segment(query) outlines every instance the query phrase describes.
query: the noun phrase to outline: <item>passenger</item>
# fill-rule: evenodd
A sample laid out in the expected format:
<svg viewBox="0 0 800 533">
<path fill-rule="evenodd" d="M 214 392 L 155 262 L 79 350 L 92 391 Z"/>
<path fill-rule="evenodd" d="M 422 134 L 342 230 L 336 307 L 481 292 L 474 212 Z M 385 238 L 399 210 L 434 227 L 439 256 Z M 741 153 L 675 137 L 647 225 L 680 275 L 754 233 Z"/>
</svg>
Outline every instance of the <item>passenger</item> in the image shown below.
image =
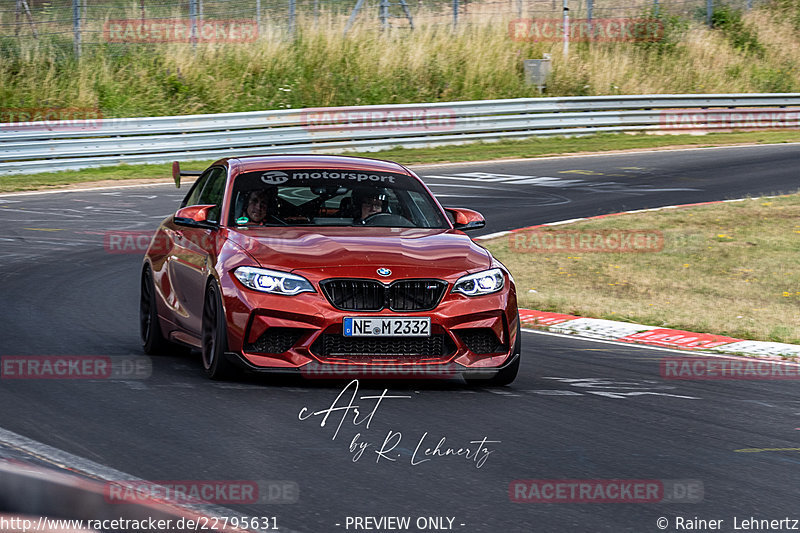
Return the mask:
<svg viewBox="0 0 800 533">
<path fill-rule="evenodd" d="M 385 196 L 374 190 L 368 190 L 366 191 L 354 191 L 353 195 L 354 199 L 354 204 L 356 211 L 354 219 L 354 223 L 362 223 L 370 216 L 384 212 Z"/>
</svg>

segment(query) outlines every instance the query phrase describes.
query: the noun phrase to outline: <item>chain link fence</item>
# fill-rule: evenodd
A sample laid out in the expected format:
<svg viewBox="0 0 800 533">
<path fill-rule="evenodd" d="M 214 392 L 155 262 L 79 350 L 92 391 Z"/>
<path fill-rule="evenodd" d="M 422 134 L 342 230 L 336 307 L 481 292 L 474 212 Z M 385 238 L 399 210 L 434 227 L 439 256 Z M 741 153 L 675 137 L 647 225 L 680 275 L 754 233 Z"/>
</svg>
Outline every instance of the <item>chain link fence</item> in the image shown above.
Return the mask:
<svg viewBox="0 0 800 533">
<path fill-rule="evenodd" d="M 19 49 L 27 43 L 53 42 L 63 47 L 71 47 L 77 57 L 101 46 L 143 46 L 166 42 L 211 42 L 243 44 L 278 34 L 288 36 L 318 24 L 340 24 L 346 34 L 354 25 L 381 30 L 396 29 L 413 30 L 420 27 L 446 25 L 455 29 L 494 21 L 507 23 L 518 18 L 557 19 L 568 13 L 571 18 L 588 20 L 621 17 L 676 15 L 710 23 L 716 0 L 340 0 L 3 0 L 0 4 L 0 53 L 5 49 Z M 757 0 L 730 0 L 725 4 L 736 9 L 749 10 Z"/>
</svg>

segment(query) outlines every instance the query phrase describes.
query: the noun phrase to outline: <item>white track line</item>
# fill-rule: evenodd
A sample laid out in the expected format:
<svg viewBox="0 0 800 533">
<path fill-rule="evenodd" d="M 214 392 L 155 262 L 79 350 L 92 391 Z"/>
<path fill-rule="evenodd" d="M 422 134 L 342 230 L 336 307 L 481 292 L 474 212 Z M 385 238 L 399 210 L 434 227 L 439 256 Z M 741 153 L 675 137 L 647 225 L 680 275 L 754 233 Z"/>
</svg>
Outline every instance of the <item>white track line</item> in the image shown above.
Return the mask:
<svg viewBox="0 0 800 533">
<path fill-rule="evenodd" d="M 115 185 L 101 186 L 82 188 L 69 188 L 38 191 L 27 191 L 19 192 L 1 193 L 0 197 L 7 197 L 26 196 L 48 194 L 83 192 L 103 191 L 117 189 L 122 189 L 146 187 L 152 187 L 168 185 L 174 185 L 173 181 L 165 181 L 161 182 L 130 185 Z M 181 182 L 188 184 L 193 182 Z"/>
<path fill-rule="evenodd" d="M 800 143 L 783 143 L 755 144 L 684 148 L 673 148 L 665 147 L 658 149 L 654 149 L 623 151 L 614 151 L 598 153 L 548 156 L 525 158 L 457 162 L 415 165 L 405 165 L 409 168 L 415 169 L 440 168 L 444 167 L 524 162 L 592 157 L 600 157 L 657 153 L 721 149 L 787 146 L 800 145 Z M 112 185 L 101 187 L 97 187 L 70 189 L 61 189 L 42 191 L 32 191 L 13 193 L 0 193 L 0 197 L 33 195 L 38 194 L 50 194 L 66 192 L 81 192 L 112 189 L 157 186 L 167 184 L 172 182 L 166 181 L 161 183 L 130 185 Z"/>
<path fill-rule="evenodd" d="M 642 348 L 679 354 L 687 358 L 696 356 L 705 358 L 709 357 L 727 359 L 735 359 L 753 361 L 761 361 L 773 364 L 796 367 L 800 364 L 787 361 L 756 359 L 752 357 L 729 354 L 724 354 L 701 351 L 678 350 L 669 348 L 640 343 L 630 342 L 631 343 L 604 339 L 600 339 L 533 329 L 522 327 L 522 332 L 560 337 L 569 339 L 608 344 L 627 347 Z"/>
<path fill-rule="evenodd" d="M 611 213 L 604 215 L 576 218 L 519 228 L 497 232 L 481 236 L 474 237 L 473 240 L 486 240 L 511 234 L 523 230 L 537 228 L 544 226 L 555 226 L 587 221 L 601 220 L 615 216 L 630 214 L 634 214 L 681 208 L 702 207 L 718 203 L 722 203 L 739 202 L 749 200 L 757 200 L 778 198 L 782 195 L 763 196 L 742 198 L 723 200 L 714 200 L 706 202 L 699 202 L 684 204 L 679 204 L 650 208 L 619 212 Z"/>
<path fill-rule="evenodd" d="M 753 144 L 680 148 L 675 148 L 665 147 L 653 149 L 648 149 L 625 151 L 613 151 L 598 153 L 548 156 L 537 157 L 491 160 L 443 163 L 415 165 L 406 165 L 410 168 L 415 169 L 435 168 L 455 166 L 478 165 L 496 163 L 512 163 L 529 161 L 552 160 L 591 157 L 602 157 L 657 153 L 708 150 L 720 149 L 743 148 L 785 146 L 800 145 L 798 142 L 789 142 L 785 143 Z"/>
</svg>

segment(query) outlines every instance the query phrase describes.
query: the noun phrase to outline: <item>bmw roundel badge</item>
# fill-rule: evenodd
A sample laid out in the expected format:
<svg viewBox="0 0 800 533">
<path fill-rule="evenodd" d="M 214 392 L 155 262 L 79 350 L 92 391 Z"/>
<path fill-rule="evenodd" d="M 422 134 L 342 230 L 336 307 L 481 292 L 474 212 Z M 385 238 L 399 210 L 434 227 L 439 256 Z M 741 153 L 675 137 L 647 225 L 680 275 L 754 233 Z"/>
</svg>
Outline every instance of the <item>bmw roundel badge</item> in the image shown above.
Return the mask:
<svg viewBox="0 0 800 533">
<path fill-rule="evenodd" d="M 391 270 L 382 267 L 382 268 L 377 269 L 377 273 L 381 276 L 385 277 L 391 275 Z"/>
</svg>

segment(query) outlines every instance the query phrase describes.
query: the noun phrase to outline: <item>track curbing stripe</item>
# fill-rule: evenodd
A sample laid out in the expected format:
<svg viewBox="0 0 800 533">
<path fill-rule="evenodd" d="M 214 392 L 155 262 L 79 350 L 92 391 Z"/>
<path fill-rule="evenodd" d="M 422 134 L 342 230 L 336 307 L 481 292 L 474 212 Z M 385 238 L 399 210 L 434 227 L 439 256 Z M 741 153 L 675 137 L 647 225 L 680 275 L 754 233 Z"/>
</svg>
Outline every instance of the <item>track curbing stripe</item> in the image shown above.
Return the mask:
<svg viewBox="0 0 800 533">
<path fill-rule="evenodd" d="M 710 352 L 722 354 L 778 361 L 790 360 L 800 363 L 800 345 L 771 342 L 746 340 L 711 334 L 699 333 L 647 325 L 532 310 L 519 309 L 522 326 L 563 334 L 569 334 L 588 339 L 598 339 L 630 344 L 637 344 L 701 354 Z"/>
</svg>

